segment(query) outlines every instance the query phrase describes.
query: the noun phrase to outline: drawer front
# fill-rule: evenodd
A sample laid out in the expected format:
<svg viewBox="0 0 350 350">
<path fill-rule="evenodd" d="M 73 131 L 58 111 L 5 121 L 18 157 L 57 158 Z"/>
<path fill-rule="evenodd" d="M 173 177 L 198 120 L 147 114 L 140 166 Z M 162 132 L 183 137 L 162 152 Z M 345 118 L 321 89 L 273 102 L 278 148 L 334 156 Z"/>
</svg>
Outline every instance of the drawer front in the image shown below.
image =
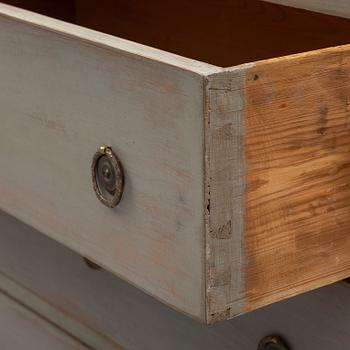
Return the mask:
<svg viewBox="0 0 350 350">
<path fill-rule="evenodd" d="M 203 245 L 202 180 L 203 110 L 202 75 L 115 49 L 103 47 L 1 16 L 0 21 L 0 111 L 1 117 L 0 140 L 0 208 L 100 264 L 162 300 L 198 318 L 202 314 Z M 125 186 L 122 200 L 115 210 L 105 207 L 97 199 L 93 189 L 90 168 L 93 156 L 101 144 L 111 145 L 124 167 Z"/>
<path fill-rule="evenodd" d="M 11 298 L 7 295 L 0 292 L 0 336 L 2 348 L 6 350 L 36 350 L 40 349 L 61 350 L 87 350 L 92 349 L 74 337 L 72 337 L 42 318 L 37 314 L 29 310 L 24 306 Z"/>
</svg>

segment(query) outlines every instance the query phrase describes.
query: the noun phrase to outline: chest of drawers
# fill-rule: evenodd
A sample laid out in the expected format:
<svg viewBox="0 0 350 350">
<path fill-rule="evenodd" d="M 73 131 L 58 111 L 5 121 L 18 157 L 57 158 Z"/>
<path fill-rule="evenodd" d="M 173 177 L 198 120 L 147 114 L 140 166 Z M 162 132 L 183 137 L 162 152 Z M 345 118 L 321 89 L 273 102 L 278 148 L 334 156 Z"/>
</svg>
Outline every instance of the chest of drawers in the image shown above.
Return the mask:
<svg viewBox="0 0 350 350">
<path fill-rule="evenodd" d="M 48 5 L 41 1 L 10 2 L 16 7 L 0 4 L 0 208 L 178 310 L 206 323 L 227 319 L 288 297 L 337 281 L 350 275 L 350 137 L 350 20 L 259 1 L 160 2 L 82 1 L 77 0 Z M 120 162 L 124 181 L 120 203 L 113 209 L 103 205 L 96 197 L 91 176 L 92 159 L 101 145 L 108 145 Z M 108 179 L 110 169 L 101 170 Z"/>
</svg>

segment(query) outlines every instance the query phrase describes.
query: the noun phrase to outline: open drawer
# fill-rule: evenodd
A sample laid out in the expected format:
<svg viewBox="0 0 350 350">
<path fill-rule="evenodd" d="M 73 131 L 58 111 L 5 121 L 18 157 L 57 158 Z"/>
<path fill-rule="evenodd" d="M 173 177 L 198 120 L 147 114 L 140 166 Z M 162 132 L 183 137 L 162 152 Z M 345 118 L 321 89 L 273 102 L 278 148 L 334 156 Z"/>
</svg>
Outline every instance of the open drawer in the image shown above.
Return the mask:
<svg viewBox="0 0 350 350">
<path fill-rule="evenodd" d="M 350 45 L 350 20 L 255 0 L 187 1 L 93 1 L 69 0 L 53 2 L 29 0 L 7 2 L 48 16 L 0 3 L 0 208 L 71 248 L 178 310 L 208 323 L 228 318 L 350 276 Z M 113 210 L 101 204 L 94 192 L 90 168 L 94 154 L 101 144 L 110 145 L 123 166 L 125 184 L 120 202 Z"/>
</svg>

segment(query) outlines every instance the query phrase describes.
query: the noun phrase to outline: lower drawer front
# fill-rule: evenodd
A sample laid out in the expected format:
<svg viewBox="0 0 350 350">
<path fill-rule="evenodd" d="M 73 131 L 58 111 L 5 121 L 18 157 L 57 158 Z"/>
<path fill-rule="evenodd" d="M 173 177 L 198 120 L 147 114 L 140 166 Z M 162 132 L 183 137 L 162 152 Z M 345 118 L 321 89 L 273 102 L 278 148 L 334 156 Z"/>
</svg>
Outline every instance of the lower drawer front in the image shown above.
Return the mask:
<svg viewBox="0 0 350 350">
<path fill-rule="evenodd" d="M 0 109 L 1 117 L 0 140 L 0 162 L 2 169 L 0 180 L 0 208 L 8 212 L 53 238 L 65 244 L 162 300 L 195 317 L 202 318 L 202 248 L 203 244 L 202 189 L 202 142 L 202 98 L 201 77 L 171 66 L 130 54 L 97 46 L 1 16 L 0 21 Z M 97 199 L 93 189 L 90 169 L 93 156 L 101 144 L 111 145 L 124 167 L 125 185 L 122 201 L 115 210 L 105 207 Z"/>
<path fill-rule="evenodd" d="M 0 211 L 0 289 L 6 287 L 1 282 L 4 274 L 27 290 L 27 293 L 16 293 L 16 297 L 23 297 L 23 301 L 32 305 L 34 298 L 29 296 L 33 293 L 47 304 L 47 309 L 41 308 L 39 312 L 53 316 L 52 307 L 57 308 L 62 316 L 55 319 L 70 332 L 79 330 L 76 323 L 80 322 L 101 336 L 94 340 L 87 332 L 76 334 L 94 349 L 99 350 L 114 349 L 112 343 L 119 344 L 115 349 L 136 350 L 176 350 L 180 349 L 191 350 L 255 350 L 261 338 L 271 334 L 280 334 L 289 345 L 289 350 L 346 350 L 350 341 L 350 285 L 339 283 L 272 305 L 234 319 L 208 327 L 190 319 L 167 307 L 107 272 L 88 268 L 80 256 Z M 69 328 L 72 323 L 70 318 L 75 320 L 74 329 Z M 16 289 L 11 288 L 7 291 L 11 293 Z M 53 349 L 53 346 L 42 349 Z"/>
<path fill-rule="evenodd" d="M 1 348 L 4 350 L 65 350 L 86 350 L 91 349 L 73 337 L 70 336 L 37 314 L 16 301 L 7 295 L 0 292 L 0 334 Z"/>
</svg>

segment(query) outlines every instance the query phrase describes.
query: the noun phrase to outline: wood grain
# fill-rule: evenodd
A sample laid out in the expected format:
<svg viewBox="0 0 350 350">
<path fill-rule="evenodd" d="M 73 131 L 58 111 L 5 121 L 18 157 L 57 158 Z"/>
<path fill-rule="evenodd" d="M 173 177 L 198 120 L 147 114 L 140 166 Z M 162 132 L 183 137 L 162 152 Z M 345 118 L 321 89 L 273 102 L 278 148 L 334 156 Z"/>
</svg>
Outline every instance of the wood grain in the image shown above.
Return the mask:
<svg viewBox="0 0 350 350">
<path fill-rule="evenodd" d="M 207 92 L 206 178 L 207 201 L 210 205 L 207 215 L 207 315 L 209 323 L 228 318 L 350 276 L 350 92 L 350 46 L 328 49 L 240 66 L 210 76 Z"/>
<path fill-rule="evenodd" d="M 350 276 L 350 73 L 350 47 L 347 46 L 288 58 L 258 63 L 247 71 L 246 80 L 246 217 L 245 246 L 246 264 L 245 281 L 247 310 Z"/>
<path fill-rule="evenodd" d="M 0 208 L 97 263 L 176 309 L 199 320 L 210 323 L 235 316 L 290 296 L 328 284 L 350 275 L 349 237 L 350 219 L 349 115 L 350 111 L 350 57 L 349 46 L 331 48 L 247 64 L 225 69 L 165 52 L 0 4 L 0 85 L 1 93 L 0 163 L 8 165 L 0 177 Z M 92 188 L 89 170 L 92 156 L 100 144 L 110 144 L 123 163 L 126 174 L 126 190 L 121 205 L 113 212 L 98 203 Z M 321 34 L 323 44 L 334 43 L 334 38 L 350 39 L 345 29 L 349 21 L 337 18 L 334 32 L 326 26 L 329 36 L 315 30 L 314 24 L 333 23 L 334 18 L 288 8 L 292 21 L 278 21 L 274 31 L 283 33 L 283 28 L 297 28 L 297 20 L 302 19 L 302 32 Z M 257 2 L 224 2 L 225 15 L 237 9 L 262 22 L 262 28 L 268 23 L 253 5 Z M 138 22 L 147 9 L 130 2 L 130 21 Z M 264 15 L 272 9 L 284 11 L 280 6 L 260 3 Z M 310 49 L 312 40 L 298 43 L 298 49 Z M 245 52 L 237 41 L 232 41 L 236 52 Z M 214 53 L 212 43 L 207 47 L 201 40 L 200 46 Z M 233 52 L 225 41 L 225 52 Z M 274 42 L 272 47 L 281 48 L 278 42 Z"/>
</svg>

